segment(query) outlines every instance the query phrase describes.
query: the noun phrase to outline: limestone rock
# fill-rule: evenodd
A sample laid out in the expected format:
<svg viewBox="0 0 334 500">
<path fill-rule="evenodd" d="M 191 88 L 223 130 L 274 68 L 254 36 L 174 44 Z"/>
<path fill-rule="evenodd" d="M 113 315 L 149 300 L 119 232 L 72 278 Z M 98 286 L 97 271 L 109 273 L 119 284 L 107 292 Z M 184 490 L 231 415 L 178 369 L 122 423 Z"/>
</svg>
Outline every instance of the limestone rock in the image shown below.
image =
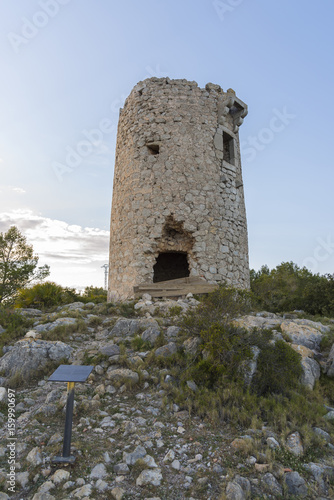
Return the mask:
<svg viewBox="0 0 334 500">
<path fill-rule="evenodd" d="M 16 481 L 20 484 L 22 488 L 24 488 L 28 485 L 29 481 L 29 474 L 26 470 L 25 472 L 17 472 L 16 475 Z"/>
<path fill-rule="evenodd" d="M 123 461 L 128 465 L 134 465 L 136 462 L 138 460 L 145 457 L 147 453 L 146 454 L 146 450 L 143 446 L 139 445 L 138 445 L 135 450 L 134 452 L 130 453 L 124 452 L 123 455 Z"/>
<path fill-rule="evenodd" d="M 119 355 L 120 353 L 120 348 L 117 344 L 109 343 L 102 346 L 99 348 L 99 352 L 102 354 L 110 357 L 111 356 Z"/>
<path fill-rule="evenodd" d="M 25 338 L 30 338 L 34 339 L 42 337 L 41 336 L 41 334 L 33 330 L 28 331 L 25 335 Z"/>
<path fill-rule="evenodd" d="M 101 479 L 105 477 L 106 477 L 107 473 L 105 466 L 103 463 L 99 463 L 93 468 L 90 474 L 90 478 L 93 479 Z"/>
<path fill-rule="evenodd" d="M 242 488 L 238 483 L 234 482 L 230 482 L 227 484 L 226 493 L 226 499 L 229 500 L 246 500 L 247 498 Z"/>
<path fill-rule="evenodd" d="M 110 336 L 122 336 L 124 337 L 129 335 L 132 336 L 138 333 L 140 329 L 145 328 L 154 327 L 158 328 L 158 324 L 156 320 L 152 319 L 143 319 L 139 320 L 135 319 L 126 319 L 120 318 L 116 323 L 111 331 Z"/>
<path fill-rule="evenodd" d="M 307 485 L 306 484 L 304 479 L 300 476 L 298 472 L 288 472 L 285 476 L 285 483 L 287 487 L 287 491 L 289 495 L 298 497 L 302 498 L 306 498 L 308 493 Z"/>
<path fill-rule="evenodd" d="M 276 328 L 281 325 L 283 319 L 276 317 L 262 317 L 254 316 L 248 315 L 250 316 L 244 316 L 240 318 L 234 320 L 234 324 L 249 331 L 255 328 L 258 329 L 271 329 Z"/>
<path fill-rule="evenodd" d="M 273 437 L 268 437 L 266 441 L 267 441 L 268 446 L 272 449 L 279 449 L 280 447 L 280 446 L 277 440 Z"/>
<path fill-rule="evenodd" d="M 52 322 L 34 326 L 34 330 L 38 333 L 46 332 L 47 331 L 51 331 L 57 327 L 60 326 L 74 325 L 77 321 L 75 318 L 67 317 L 69 318 L 59 318 Z"/>
<path fill-rule="evenodd" d="M 142 471 L 141 473 L 136 480 L 136 485 L 139 486 L 144 486 L 150 484 L 154 486 L 160 486 L 162 479 L 162 475 L 161 470 L 162 469 L 158 468 L 154 470 L 147 469 Z"/>
<path fill-rule="evenodd" d="M 317 328 L 304 324 L 299 324 L 294 321 L 285 320 L 281 324 L 281 328 L 282 332 L 286 334 L 291 340 L 294 344 L 301 345 L 313 350 L 319 350 L 322 337 L 322 333 Z"/>
<path fill-rule="evenodd" d="M 13 348 L 4 355 L 0 360 L 0 371 L 3 371 L 7 377 L 14 375 L 18 367 L 20 367 L 20 373 L 27 381 L 36 370 L 36 368 L 41 369 L 51 360 L 56 362 L 66 358 L 68 360 L 73 350 L 69 345 L 59 341 L 53 341 L 35 340 L 31 341 L 27 340 L 20 340 L 14 344 Z"/>
<path fill-rule="evenodd" d="M 0 403 L 5 403 L 7 400 L 7 389 L 4 387 L 0 387 Z"/>
<path fill-rule="evenodd" d="M 166 336 L 168 340 L 174 340 L 177 338 L 178 334 L 181 329 L 180 327 L 175 326 L 171 326 L 169 327 L 168 327 L 166 332 Z"/>
<path fill-rule="evenodd" d="M 79 311 L 83 310 L 83 309 L 85 305 L 83 302 L 77 301 L 78 302 L 73 302 L 69 304 L 67 304 L 61 307 L 61 310 L 68 309 L 66 310 L 74 311 L 79 310 Z"/>
<path fill-rule="evenodd" d="M 15 311 L 15 312 L 24 316 L 33 317 L 35 317 L 43 314 L 41 310 L 30 308 L 17 308 Z"/>
<path fill-rule="evenodd" d="M 171 467 L 175 470 L 180 470 L 181 466 L 180 461 L 176 459 L 177 460 L 173 460 L 172 464 L 171 462 Z"/>
<path fill-rule="evenodd" d="M 301 325 L 305 325 L 318 330 L 322 333 L 328 333 L 330 330 L 330 326 L 326 325 L 323 325 L 323 324 L 319 322 L 315 322 L 311 320 L 305 319 L 300 319 L 298 318 L 294 320 L 294 323 Z"/>
<path fill-rule="evenodd" d="M 55 484 L 51 481 L 47 481 L 40 486 L 37 493 L 42 494 L 48 493 L 51 489 L 55 488 Z"/>
<path fill-rule="evenodd" d="M 116 487 L 112 489 L 111 492 L 112 495 L 115 500 L 122 500 L 123 497 L 125 493 L 125 490 L 119 487 Z"/>
<path fill-rule="evenodd" d="M 310 389 L 313 390 L 315 382 L 320 379 L 320 375 L 321 373 L 319 364 L 313 359 L 306 357 L 308 358 L 302 359 L 302 360 L 301 364 L 303 369 L 303 373 L 301 379 L 301 383 Z"/>
<path fill-rule="evenodd" d="M 237 483 L 242 489 L 246 499 L 249 499 L 251 496 L 251 485 L 249 480 L 239 475 L 236 475 L 233 480 L 233 483 Z"/>
<path fill-rule="evenodd" d="M 267 473 L 262 477 L 261 481 L 265 486 L 266 489 L 270 495 L 274 495 L 274 497 L 279 497 L 283 495 L 283 490 L 276 478 L 275 478 L 273 474 L 269 473 Z"/>
<path fill-rule="evenodd" d="M 188 388 L 193 391 L 196 392 L 198 389 L 198 387 L 194 381 L 191 380 L 186 382 Z"/>
<path fill-rule="evenodd" d="M 260 349 L 256 346 L 252 346 L 251 349 L 252 354 L 252 358 L 243 362 L 241 366 L 241 368 L 243 375 L 244 380 L 246 385 L 250 387 L 251 384 L 257 368 L 257 360 L 260 353 Z"/>
<path fill-rule="evenodd" d="M 52 495 L 47 492 L 37 492 L 32 498 L 32 500 L 56 500 L 56 497 Z M 0 498 L 1 500 L 1 496 Z"/>
<path fill-rule="evenodd" d="M 154 345 L 156 341 L 160 334 L 160 330 L 158 328 L 154 327 L 149 327 L 143 332 L 141 336 L 142 340 L 147 341 L 151 343 L 151 345 Z"/>
<path fill-rule="evenodd" d="M 158 356 L 169 357 L 177 352 L 177 347 L 175 343 L 173 342 L 171 342 L 167 344 L 157 349 L 156 348 L 155 355 Z"/>
<path fill-rule="evenodd" d="M 126 475 L 130 473 L 130 470 L 127 464 L 125 463 L 119 463 L 114 466 L 114 472 L 117 474 L 122 475 Z"/>
<path fill-rule="evenodd" d="M 108 483 L 107 483 L 101 479 L 98 479 L 95 484 L 96 489 L 101 492 L 106 491 L 108 487 Z"/>
<path fill-rule="evenodd" d="M 129 369 L 122 368 L 118 369 L 112 369 L 112 367 L 108 369 L 107 374 L 107 378 L 113 381 L 126 381 L 124 380 L 130 381 L 136 384 L 139 380 L 139 374 Z"/>
<path fill-rule="evenodd" d="M 304 452 L 301 437 L 299 433 L 300 432 L 294 432 L 289 435 L 286 440 L 286 446 L 288 450 L 292 453 L 297 456 L 301 456 Z"/>
<path fill-rule="evenodd" d="M 91 495 L 92 491 L 92 485 L 90 484 L 86 484 L 76 489 L 72 492 L 72 496 L 73 496 L 76 498 L 81 498 L 88 497 Z"/>
<path fill-rule="evenodd" d="M 334 377 L 334 344 L 333 344 L 328 357 L 326 367 L 326 372 L 327 376 L 332 377 Z"/>
<path fill-rule="evenodd" d="M 324 417 L 326 420 L 334 421 L 334 410 L 332 410 L 328 412 Z"/>
<path fill-rule="evenodd" d="M 63 441 L 63 436 L 58 432 L 57 432 L 51 436 L 48 442 L 48 446 L 59 443 Z"/>
<path fill-rule="evenodd" d="M 70 472 L 63 469 L 59 469 L 49 478 L 56 484 L 58 484 L 64 481 L 68 481 L 70 477 Z"/>
<path fill-rule="evenodd" d="M 323 438 L 325 441 L 330 442 L 331 442 L 331 438 L 330 434 L 325 431 L 322 429 L 314 427 L 313 430 L 316 434 Z"/>
<path fill-rule="evenodd" d="M 199 346 L 201 345 L 202 341 L 199 337 L 192 337 L 184 341 L 183 345 L 185 353 L 192 356 L 195 356 L 197 352 Z"/>
<path fill-rule="evenodd" d="M 29 453 L 25 459 L 33 465 L 39 465 L 43 462 L 40 448 L 38 447 L 34 447 Z"/>
</svg>

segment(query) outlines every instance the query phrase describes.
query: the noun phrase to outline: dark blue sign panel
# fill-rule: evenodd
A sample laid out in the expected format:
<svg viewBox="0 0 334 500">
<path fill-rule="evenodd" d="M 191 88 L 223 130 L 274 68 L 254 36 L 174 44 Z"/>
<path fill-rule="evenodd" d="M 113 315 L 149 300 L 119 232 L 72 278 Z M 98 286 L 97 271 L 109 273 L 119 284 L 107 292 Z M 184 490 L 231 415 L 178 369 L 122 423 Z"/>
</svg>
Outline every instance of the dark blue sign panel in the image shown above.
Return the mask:
<svg viewBox="0 0 334 500">
<path fill-rule="evenodd" d="M 75 365 L 60 365 L 48 379 L 49 381 L 58 382 L 85 382 L 95 366 Z"/>
</svg>

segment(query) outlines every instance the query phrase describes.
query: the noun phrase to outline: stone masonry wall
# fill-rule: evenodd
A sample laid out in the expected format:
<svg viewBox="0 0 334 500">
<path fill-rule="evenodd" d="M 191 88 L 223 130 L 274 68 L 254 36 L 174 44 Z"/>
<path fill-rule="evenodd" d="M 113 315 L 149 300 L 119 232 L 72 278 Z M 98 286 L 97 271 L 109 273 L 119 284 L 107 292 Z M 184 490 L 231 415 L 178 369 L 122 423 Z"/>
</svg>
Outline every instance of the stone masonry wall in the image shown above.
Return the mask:
<svg viewBox="0 0 334 500">
<path fill-rule="evenodd" d="M 202 276 L 211 283 L 225 280 L 230 284 L 245 288 L 249 287 L 249 274 L 247 228 L 241 167 L 238 128 L 247 112 L 247 106 L 236 97 L 233 90 L 223 91 L 219 85 L 207 84 L 205 89 L 199 88 L 196 82 L 163 78 L 151 78 L 137 84 L 129 95 L 120 114 L 117 141 L 111 219 L 109 283 L 109 300 L 132 297 L 134 285 L 153 282 L 154 272 L 153 267 L 160 252 L 186 254 L 190 276 Z"/>
</svg>

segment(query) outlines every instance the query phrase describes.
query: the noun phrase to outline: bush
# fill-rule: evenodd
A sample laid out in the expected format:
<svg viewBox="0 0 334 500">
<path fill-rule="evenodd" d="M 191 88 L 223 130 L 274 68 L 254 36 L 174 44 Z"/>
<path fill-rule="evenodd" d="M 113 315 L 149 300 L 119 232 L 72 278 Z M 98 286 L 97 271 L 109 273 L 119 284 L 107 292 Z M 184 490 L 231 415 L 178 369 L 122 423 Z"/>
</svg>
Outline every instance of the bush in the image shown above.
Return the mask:
<svg viewBox="0 0 334 500">
<path fill-rule="evenodd" d="M 99 287 L 90 286 L 86 287 L 82 296 L 81 295 L 81 300 L 85 302 L 94 302 L 95 304 L 100 303 L 106 302 L 107 300 L 107 291 L 103 289 L 105 288 Z"/>
<path fill-rule="evenodd" d="M 207 417 L 212 423 L 219 424 L 223 419 L 234 425 L 251 426 L 256 421 L 260 423 L 265 421 L 277 431 L 282 432 L 296 427 L 320 425 L 324 414 L 322 389 L 319 383 L 312 392 L 300 385 L 300 378 L 302 374 L 301 356 L 282 340 L 273 341 L 273 332 L 265 330 L 248 332 L 233 325 L 233 318 L 248 311 L 252 304 L 252 296 L 248 292 L 225 287 L 221 287 L 205 299 L 196 310 L 188 312 L 181 322 L 184 336 L 200 336 L 202 341 L 195 354 L 189 355 L 178 352 L 172 363 L 168 360 L 155 360 L 148 356 L 146 363 L 155 363 L 168 368 L 175 380 L 175 384 L 163 384 L 164 389 L 171 399 L 183 408 L 202 417 Z M 255 346 L 260 349 L 257 361 L 257 366 L 251 385 L 247 385 L 244 377 Z M 189 390 L 186 382 L 192 379 L 198 386 L 197 392 Z M 331 398 L 327 398 L 327 404 L 332 404 Z M 331 386 L 327 388 L 326 395 L 330 393 Z"/>
<path fill-rule="evenodd" d="M 18 313 L 13 309 L 8 308 L 0 307 L 0 325 L 6 330 L 0 336 L 0 352 L 2 352 L 2 348 L 7 344 L 14 340 L 23 336 L 26 332 L 28 328 L 32 326 L 34 321 L 25 317 Z"/>
<path fill-rule="evenodd" d="M 262 266 L 259 272 L 251 270 L 250 274 L 251 282 L 251 289 L 253 293 L 256 304 L 263 309 L 274 312 L 282 312 L 292 310 L 302 310 L 312 315 L 321 314 L 334 315 L 334 275 L 325 275 L 313 274 L 305 268 L 300 268 L 292 262 L 284 262 L 271 271 L 267 266 Z"/>
<path fill-rule="evenodd" d="M 221 284 L 215 291 L 202 298 L 202 303 L 194 310 L 189 311 L 183 318 L 181 322 L 182 330 L 188 334 L 200 336 L 202 331 L 207 330 L 208 326 L 214 323 L 222 323 L 226 324 L 238 315 L 245 314 L 251 310 L 253 298 L 249 291 L 226 286 L 225 284 Z"/>
<path fill-rule="evenodd" d="M 207 329 L 202 331 L 201 336 L 204 343 L 203 347 L 208 355 L 208 359 L 218 373 L 226 375 L 230 380 L 237 378 L 241 368 L 242 363 L 251 358 L 252 353 L 251 348 L 251 338 L 245 330 L 226 324 L 213 323 Z"/>
<path fill-rule="evenodd" d="M 73 302 L 78 301 L 82 298 L 76 293 L 74 289 L 69 288 L 65 288 L 53 282 L 46 282 L 42 284 L 37 284 L 29 288 L 23 289 L 19 291 L 19 294 L 15 305 L 18 307 L 36 307 L 42 309 L 67 304 Z"/>
<path fill-rule="evenodd" d="M 253 389 L 258 395 L 279 394 L 285 395 L 289 393 L 289 390 L 298 386 L 300 378 L 303 372 L 301 364 L 301 356 L 283 340 L 278 340 L 273 344 L 269 343 L 261 348 L 257 361 L 257 370 L 252 385 Z"/>
</svg>

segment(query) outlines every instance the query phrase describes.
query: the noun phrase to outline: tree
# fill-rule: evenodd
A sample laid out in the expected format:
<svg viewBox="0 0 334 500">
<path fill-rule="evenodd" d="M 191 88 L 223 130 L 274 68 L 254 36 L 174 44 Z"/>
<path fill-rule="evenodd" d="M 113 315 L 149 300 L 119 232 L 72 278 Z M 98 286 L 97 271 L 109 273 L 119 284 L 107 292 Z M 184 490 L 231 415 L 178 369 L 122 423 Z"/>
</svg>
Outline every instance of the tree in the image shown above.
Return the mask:
<svg viewBox="0 0 334 500">
<path fill-rule="evenodd" d="M 26 238 L 20 232 L 16 226 L 11 226 L 9 230 L 5 233 L 0 233 L 0 303 L 7 301 L 15 296 L 18 290 L 23 288 L 32 281 L 43 279 L 49 275 L 49 266 L 45 265 L 41 267 L 37 267 L 38 263 L 38 256 L 34 255 L 32 246 L 27 244 Z"/>
</svg>

